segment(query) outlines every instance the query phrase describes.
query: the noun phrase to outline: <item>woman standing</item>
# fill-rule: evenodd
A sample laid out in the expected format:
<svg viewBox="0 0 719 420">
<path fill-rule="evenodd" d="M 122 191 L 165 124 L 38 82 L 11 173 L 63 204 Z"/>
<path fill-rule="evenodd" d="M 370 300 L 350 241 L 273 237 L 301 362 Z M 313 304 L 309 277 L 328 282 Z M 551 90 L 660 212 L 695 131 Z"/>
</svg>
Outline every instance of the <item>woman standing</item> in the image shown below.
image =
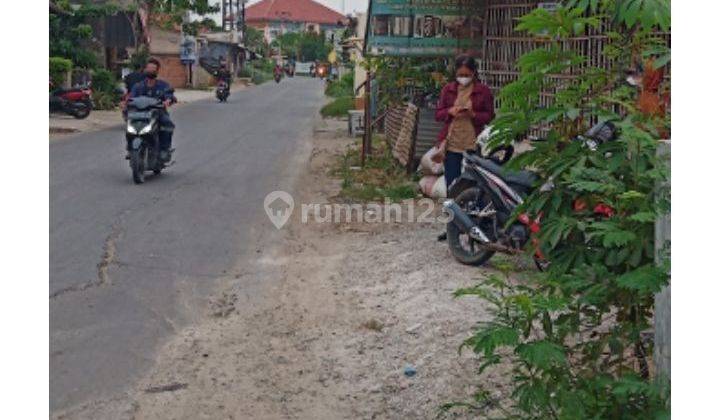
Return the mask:
<svg viewBox="0 0 719 420">
<path fill-rule="evenodd" d="M 455 72 L 456 80 L 449 83 L 442 89 L 435 115 L 437 122 L 444 122 L 444 126 L 438 137 L 437 145 L 441 152 L 434 156 L 436 162 L 444 160 L 444 173 L 447 189 L 461 173 L 462 153 L 475 147 L 476 137 L 495 116 L 494 111 L 493 97 L 489 88 L 477 80 L 477 62 L 469 55 L 459 55 L 455 61 Z"/>
</svg>

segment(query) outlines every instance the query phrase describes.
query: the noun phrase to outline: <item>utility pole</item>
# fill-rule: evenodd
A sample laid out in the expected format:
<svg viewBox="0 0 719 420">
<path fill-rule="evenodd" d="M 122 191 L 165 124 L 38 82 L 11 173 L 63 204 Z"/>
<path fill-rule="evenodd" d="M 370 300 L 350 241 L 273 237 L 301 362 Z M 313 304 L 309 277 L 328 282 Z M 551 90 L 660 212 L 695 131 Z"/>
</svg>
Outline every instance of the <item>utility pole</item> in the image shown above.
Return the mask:
<svg viewBox="0 0 719 420">
<path fill-rule="evenodd" d="M 372 124 L 371 101 L 371 88 L 373 75 L 371 70 L 368 70 L 364 86 L 364 131 L 363 142 L 361 150 L 361 166 L 364 166 L 368 156 L 371 156 L 372 152 Z"/>
<path fill-rule="evenodd" d="M 241 38 L 243 46 L 247 47 L 246 46 L 246 21 L 245 8 L 247 0 L 242 0 L 241 18 L 242 20 L 241 22 L 242 38 Z"/>
<path fill-rule="evenodd" d="M 239 21 L 237 26 L 241 32 L 239 41 L 242 46 L 241 55 L 240 65 L 238 69 L 238 76 L 240 70 L 244 69 L 246 60 L 248 59 L 247 39 L 246 34 L 246 21 L 245 8 L 247 0 L 241 0 L 241 8 L 240 17 L 241 21 Z"/>
</svg>

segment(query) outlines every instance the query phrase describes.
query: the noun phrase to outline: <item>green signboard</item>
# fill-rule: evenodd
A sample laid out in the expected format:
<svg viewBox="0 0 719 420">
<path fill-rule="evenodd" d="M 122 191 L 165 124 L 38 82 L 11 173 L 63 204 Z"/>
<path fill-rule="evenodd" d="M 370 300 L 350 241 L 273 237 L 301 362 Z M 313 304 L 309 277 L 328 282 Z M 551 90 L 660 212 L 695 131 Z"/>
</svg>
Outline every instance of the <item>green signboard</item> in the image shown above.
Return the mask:
<svg viewBox="0 0 719 420">
<path fill-rule="evenodd" d="M 487 0 L 370 0 L 366 52 L 371 55 L 412 56 L 451 56 L 463 51 L 472 51 L 479 48 L 483 27 L 484 10 Z"/>
</svg>

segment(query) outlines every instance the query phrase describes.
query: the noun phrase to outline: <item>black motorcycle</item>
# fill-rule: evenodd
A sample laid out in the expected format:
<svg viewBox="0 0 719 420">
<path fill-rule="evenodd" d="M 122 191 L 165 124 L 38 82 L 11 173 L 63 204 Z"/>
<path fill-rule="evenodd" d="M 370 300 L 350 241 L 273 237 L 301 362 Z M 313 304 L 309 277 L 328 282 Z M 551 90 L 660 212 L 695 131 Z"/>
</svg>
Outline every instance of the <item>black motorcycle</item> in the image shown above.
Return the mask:
<svg viewBox="0 0 719 420">
<path fill-rule="evenodd" d="M 488 157 L 479 152 L 463 154 L 463 173 L 448 189 L 447 198 L 442 207 L 453 217 L 447 225 L 447 241 L 452 255 L 460 262 L 470 265 L 482 265 L 497 252 L 512 254 L 521 253 L 531 234 L 539 231 L 539 219 L 532 220 L 527 214 L 520 215 L 514 223 L 506 226 L 514 211 L 535 188 L 539 187 L 537 174 L 527 170 L 510 171 L 501 166 L 513 155 L 513 149 L 507 148 L 503 150 L 504 156 L 498 156 L 499 149 L 493 150 Z M 587 147 L 594 150 L 601 144 L 616 138 L 617 132 L 616 128 L 610 121 L 594 125 L 584 136 L 579 136 L 574 140 L 581 141 Z M 547 265 L 539 250 L 535 249 L 535 261 L 541 270 Z M 550 179 L 540 187 L 551 189 L 553 185 Z"/>
<path fill-rule="evenodd" d="M 127 104 L 127 120 L 126 137 L 129 154 L 129 160 L 133 181 L 137 184 L 143 183 L 145 179 L 145 171 L 151 171 L 158 176 L 167 165 L 165 161 L 160 157 L 159 131 L 160 127 L 159 121 L 161 114 L 164 110 L 162 99 L 145 96 L 130 98 Z M 172 95 L 172 90 L 167 92 Z"/>
<path fill-rule="evenodd" d="M 229 86 L 227 82 L 223 80 L 222 80 L 218 82 L 216 89 L 216 98 L 221 102 L 226 102 L 228 97 L 230 93 Z"/>
</svg>

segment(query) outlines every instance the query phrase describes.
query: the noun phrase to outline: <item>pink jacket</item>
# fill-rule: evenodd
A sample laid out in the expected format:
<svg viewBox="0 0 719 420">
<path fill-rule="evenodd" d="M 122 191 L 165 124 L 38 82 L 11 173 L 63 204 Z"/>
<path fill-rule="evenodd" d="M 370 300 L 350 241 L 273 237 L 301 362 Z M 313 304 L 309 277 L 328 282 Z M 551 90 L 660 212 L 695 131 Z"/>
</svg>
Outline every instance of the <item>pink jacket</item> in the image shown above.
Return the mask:
<svg viewBox="0 0 719 420">
<path fill-rule="evenodd" d="M 489 88 L 485 85 L 475 80 L 470 98 L 474 115 L 472 122 L 477 135 L 483 130 L 485 125 L 489 123 L 495 116 L 494 109 L 494 98 Z M 445 86 L 442 90 L 435 114 L 436 121 L 445 123 L 437 139 L 437 145 L 443 142 L 448 134 L 449 128 L 453 117 L 449 115 L 449 110 L 454 104 L 457 98 L 458 92 L 458 82 L 454 81 Z"/>
</svg>

